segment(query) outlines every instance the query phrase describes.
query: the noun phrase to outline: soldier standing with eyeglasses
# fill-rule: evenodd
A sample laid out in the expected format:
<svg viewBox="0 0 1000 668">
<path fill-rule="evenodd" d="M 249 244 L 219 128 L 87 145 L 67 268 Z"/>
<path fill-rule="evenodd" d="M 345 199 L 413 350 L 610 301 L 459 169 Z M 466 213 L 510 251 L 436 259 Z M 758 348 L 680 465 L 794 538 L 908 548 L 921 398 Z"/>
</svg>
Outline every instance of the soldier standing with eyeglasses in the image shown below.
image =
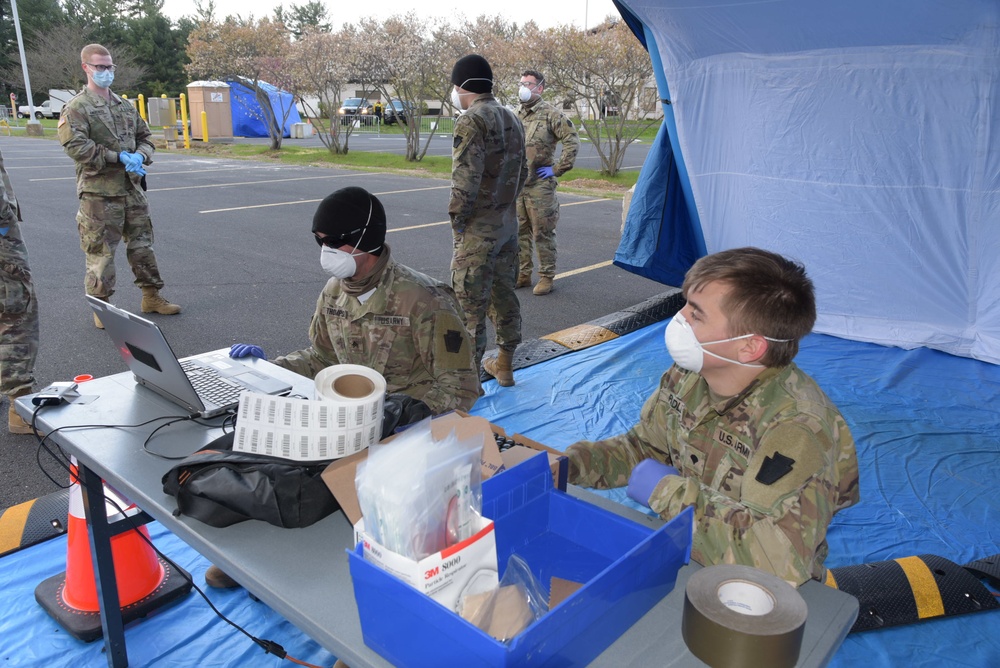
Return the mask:
<svg viewBox="0 0 1000 668">
<path fill-rule="evenodd" d="M 58 137 L 65 151 L 76 163 L 77 189 L 80 205 L 77 220 L 83 250 L 86 256 L 85 290 L 88 294 L 108 302 L 114 292 L 116 280 L 114 258 L 117 245 L 124 237 L 128 262 L 135 276 L 135 283 L 142 291 L 141 311 L 145 313 L 178 314 L 181 308 L 160 296 L 159 291 L 164 286 L 153 251 L 153 230 L 144 189 L 145 166 L 151 164 L 154 151 L 150 130 L 133 105 L 111 91 L 115 68 L 110 52 L 100 44 L 89 44 L 81 50 L 81 65 L 89 80 L 84 90 L 65 105 L 58 124 Z M 95 326 L 104 328 L 95 313 Z"/>
</svg>

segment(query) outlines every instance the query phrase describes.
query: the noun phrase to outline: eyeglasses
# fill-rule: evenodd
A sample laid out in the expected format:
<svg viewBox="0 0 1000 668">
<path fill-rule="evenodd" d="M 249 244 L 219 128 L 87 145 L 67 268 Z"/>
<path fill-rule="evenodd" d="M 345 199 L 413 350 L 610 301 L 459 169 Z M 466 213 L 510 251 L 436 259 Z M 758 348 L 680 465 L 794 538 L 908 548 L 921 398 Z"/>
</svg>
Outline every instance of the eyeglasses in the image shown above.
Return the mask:
<svg viewBox="0 0 1000 668">
<path fill-rule="evenodd" d="M 109 65 L 99 64 L 85 63 L 90 67 L 94 68 L 96 71 L 103 72 L 109 71 L 113 73 L 116 69 L 116 65 Z"/>
<path fill-rule="evenodd" d="M 314 235 L 314 238 L 319 246 L 324 246 L 333 249 L 338 249 L 344 246 L 348 245 L 347 241 L 329 236 L 321 237 Z"/>
</svg>

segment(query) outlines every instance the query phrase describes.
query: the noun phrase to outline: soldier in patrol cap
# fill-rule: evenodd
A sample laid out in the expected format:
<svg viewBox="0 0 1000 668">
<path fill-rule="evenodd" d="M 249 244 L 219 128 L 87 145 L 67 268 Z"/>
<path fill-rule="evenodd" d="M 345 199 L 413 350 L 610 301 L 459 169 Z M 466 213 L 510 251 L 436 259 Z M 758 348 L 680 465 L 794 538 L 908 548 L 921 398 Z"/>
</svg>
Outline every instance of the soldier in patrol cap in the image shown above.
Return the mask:
<svg viewBox="0 0 1000 668">
<path fill-rule="evenodd" d="M 149 128 L 132 104 L 111 91 L 115 69 L 110 52 L 100 44 L 89 44 L 81 50 L 81 65 L 87 76 L 87 86 L 66 104 L 60 115 L 58 137 L 65 152 L 76 162 L 77 194 L 80 201 L 77 219 L 82 248 L 86 257 L 85 288 L 87 294 L 108 301 L 116 289 L 115 252 L 120 241 L 125 238 L 127 259 L 142 293 L 141 309 L 143 313 L 178 314 L 181 308 L 162 297 L 159 292 L 164 286 L 153 250 L 153 230 L 144 189 L 145 166 L 151 164 L 154 149 Z M 94 314 L 95 326 L 103 328 L 99 318 Z"/>
<path fill-rule="evenodd" d="M 492 94 L 493 74 L 488 60 L 477 54 L 469 54 L 455 62 L 451 75 L 453 106 L 461 113 L 454 126 L 452 186 L 448 209 L 453 233 L 452 285 L 464 311 L 465 321 L 476 346 L 475 360 L 503 386 L 513 386 L 513 352 L 521 341 L 520 304 L 514 291 L 518 264 L 516 201 L 527 176 L 523 128 L 515 114 L 500 104 Z M 486 344 L 486 316 L 493 320 L 499 352 L 496 358 L 482 362 Z"/>
<path fill-rule="evenodd" d="M 825 576 L 826 533 L 833 514 L 859 501 L 858 470 L 854 441 L 840 412 L 812 379 L 793 363 L 799 340 L 811 331 L 816 315 L 813 286 L 802 265 L 770 252 L 754 248 L 738 248 L 703 257 L 687 272 L 682 289 L 687 303 L 666 327 L 665 341 L 674 363 L 661 378 L 659 388 L 644 404 L 639 422 L 625 434 L 597 442 L 581 441 L 566 449 L 570 462 L 570 483 L 604 488 L 628 485 L 628 495 L 669 520 L 689 505 L 696 509 L 692 556 L 700 564 L 736 563 L 760 568 L 796 585 Z"/>
</svg>

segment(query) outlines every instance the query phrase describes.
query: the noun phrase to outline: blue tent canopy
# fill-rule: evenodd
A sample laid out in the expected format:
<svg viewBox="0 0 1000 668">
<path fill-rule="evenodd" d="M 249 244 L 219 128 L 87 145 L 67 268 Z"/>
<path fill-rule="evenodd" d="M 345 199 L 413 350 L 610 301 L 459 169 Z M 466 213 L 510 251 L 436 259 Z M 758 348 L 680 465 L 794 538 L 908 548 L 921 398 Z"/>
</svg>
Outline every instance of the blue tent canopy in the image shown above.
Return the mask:
<svg viewBox="0 0 1000 668">
<path fill-rule="evenodd" d="M 1000 364 L 1000 4 L 993 0 L 845 0 L 837 3 L 815 0 L 732 0 L 721 4 L 688 0 L 617 0 L 622 15 L 650 52 L 666 120 L 641 172 L 615 264 L 674 286 L 698 256 L 744 245 L 762 246 L 803 261 L 816 284 L 819 310 L 816 332 L 910 349 L 923 346 Z"/>
<path fill-rule="evenodd" d="M 249 137 L 268 137 L 269 133 L 263 114 L 253 88 L 240 81 L 227 81 L 231 94 L 231 110 L 234 136 Z M 258 82 L 261 88 L 267 91 L 275 121 L 283 126 L 282 137 L 291 137 L 291 124 L 302 122 L 293 95 L 265 82 Z"/>
</svg>

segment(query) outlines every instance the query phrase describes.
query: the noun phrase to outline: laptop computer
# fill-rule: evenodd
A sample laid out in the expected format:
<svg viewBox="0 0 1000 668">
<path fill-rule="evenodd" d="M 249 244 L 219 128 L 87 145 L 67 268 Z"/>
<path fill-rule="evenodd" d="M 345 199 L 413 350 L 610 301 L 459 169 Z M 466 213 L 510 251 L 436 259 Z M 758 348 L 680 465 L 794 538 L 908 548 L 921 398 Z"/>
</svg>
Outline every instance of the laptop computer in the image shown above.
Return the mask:
<svg viewBox="0 0 1000 668">
<path fill-rule="evenodd" d="M 275 395 L 288 393 L 291 389 L 290 384 L 261 372 L 242 362 L 223 353 L 215 352 L 178 360 L 156 323 L 114 306 L 89 295 L 85 295 L 90 305 L 99 318 L 138 383 L 154 391 L 191 413 L 206 418 L 223 414 L 237 407 L 240 393 L 245 390 Z"/>
</svg>

